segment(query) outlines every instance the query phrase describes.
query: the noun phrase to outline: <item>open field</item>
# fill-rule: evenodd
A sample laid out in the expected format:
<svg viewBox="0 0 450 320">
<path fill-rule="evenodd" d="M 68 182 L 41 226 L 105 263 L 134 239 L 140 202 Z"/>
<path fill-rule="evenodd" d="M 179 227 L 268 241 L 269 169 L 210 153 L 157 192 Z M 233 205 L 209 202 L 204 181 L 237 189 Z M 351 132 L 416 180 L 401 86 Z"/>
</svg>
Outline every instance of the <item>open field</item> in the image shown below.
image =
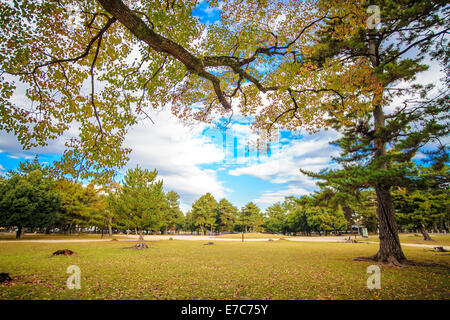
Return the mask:
<svg viewBox="0 0 450 320">
<path fill-rule="evenodd" d="M 397 268 L 381 267 L 381 290 L 369 290 L 366 286 L 368 275 L 365 269 L 372 263 L 351 261 L 352 257 L 373 255 L 377 250 L 377 244 L 316 243 L 283 241 L 265 242 L 217 242 L 213 245 L 205 246 L 203 241 L 162 241 L 146 242 L 152 249 L 142 250 L 125 250 L 120 248 L 133 244 L 129 242 L 51 243 L 23 243 L 11 241 L 0 243 L 0 272 L 7 272 L 15 279 L 12 283 L 0 285 L 0 299 L 450 299 L 450 255 L 446 253 L 435 253 L 428 249 L 404 247 L 404 251 L 408 258 L 418 261 L 438 263 L 442 266 Z M 81 290 L 66 289 L 67 268 L 72 264 L 81 268 Z M 52 252 L 65 248 L 75 251 L 75 256 L 50 257 Z"/>
<path fill-rule="evenodd" d="M 450 246 L 450 235 L 444 235 L 440 234 L 438 235 L 430 234 L 432 241 L 425 241 L 421 235 L 419 236 L 414 236 L 414 234 L 400 234 L 400 242 L 402 243 L 421 244 L 429 245 L 442 246 Z M 378 236 L 370 236 L 367 241 L 370 241 L 379 242 L 379 240 Z"/>
</svg>

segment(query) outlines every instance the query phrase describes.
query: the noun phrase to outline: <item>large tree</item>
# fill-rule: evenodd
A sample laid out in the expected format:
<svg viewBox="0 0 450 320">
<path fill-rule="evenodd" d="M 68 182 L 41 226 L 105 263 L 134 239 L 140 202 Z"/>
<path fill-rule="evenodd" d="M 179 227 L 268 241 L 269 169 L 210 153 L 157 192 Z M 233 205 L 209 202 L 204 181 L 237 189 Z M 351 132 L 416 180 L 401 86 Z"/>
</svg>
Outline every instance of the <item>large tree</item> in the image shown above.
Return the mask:
<svg viewBox="0 0 450 320">
<path fill-rule="evenodd" d="M 197 0 L 179 1 L 143 1 L 101 0 L 78 1 L 66 0 L 28 0 L 24 1 L 8 1 L 0 3 L 0 102 L 3 107 L 0 112 L 0 130 L 13 131 L 24 148 L 45 144 L 50 140 L 69 132 L 71 136 L 66 143 L 67 148 L 57 168 L 64 172 L 83 178 L 93 174 L 100 177 L 111 176 L 113 168 L 124 165 L 130 150 L 121 147 L 128 128 L 148 115 L 150 109 L 170 105 L 174 113 L 182 118 L 206 121 L 233 114 L 232 105 L 236 105 L 245 115 L 257 112 L 265 94 L 279 107 L 295 108 L 311 129 L 318 127 L 312 112 L 299 110 L 296 95 L 300 94 L 311 103 L 316 102 L 316 94 L 325 93 L 336 95 L 336 89 L 322 91 L 306 83 L 313 66 L 302 59 L 316 29 L 322 23 L 348 17 L 353 5 L 342 1 L 226 0 L 221 6 L 220 22 L 210 25 L 205 24 L 192 13 L 202 1 Z M 220 7 L 217 1 L 207 1 L 212 9 Z"/>
<path fill-rule="evenodd" d="M 340 27 L 346 27 L 339 21 L 325 24 L 319 33 L 320 37 L 312 49 L 310 60 L 327 64 L 328 59 L 339 59 L 342 65 L 357 67 L 364 61 L 363 73 L 368 71 L 371 81 L 375 84 L 372 94 L 360 96 L 371 103 L 370 112 L 350 113 L 348 109 L 340 109 L 338 100 L 335 109 L 330 109 L 328 113 L 335 129 L 342 131 L 343 137 L 335 142 L 343 151 L 337 160 L 345 169 L 327 172 L 322 178 L 336 181 L 346 179 L 346 184 L 355 188 L 373 188 L 377 196 L 377 211 L 380 235 L 380 247 L 378 253 L 368 259 L 395 264 L 407 262 L 399 241 L 391 191 L 391 187 L 408 184 L 413 157 L 426 146 L 436 166 L 448 161 L 447 147 L 440 139 L 449 133 L 448 118 L 448 87 L 428 98 L 427 93 L 431 91 L 433 85 L 422 85 L 414 82 L 419 73 L 429 68 L 424 59 L 428 58 L 448 64 L 448 35 L 450 31 L 449 18 L 449 7 L 446 1 L 389 1 L 372 1 L 380 10 L 381 23 L 377 27 L 373 25 L 361 27 L 349 37 L 341 38 L 334 37 L 333 30 Z M 352 83 L 357 87 L 366 83 L 362 79 Z M 340 75 L 336 73 L 337 80 Z"/>
</svg>

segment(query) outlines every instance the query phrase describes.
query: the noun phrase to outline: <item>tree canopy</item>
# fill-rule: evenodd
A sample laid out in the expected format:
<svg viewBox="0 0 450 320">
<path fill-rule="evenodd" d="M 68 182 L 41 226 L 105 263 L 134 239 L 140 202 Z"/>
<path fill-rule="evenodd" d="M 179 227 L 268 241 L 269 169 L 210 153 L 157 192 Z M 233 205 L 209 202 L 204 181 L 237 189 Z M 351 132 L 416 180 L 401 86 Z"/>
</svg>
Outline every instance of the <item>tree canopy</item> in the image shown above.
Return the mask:
<svg viewBox="0 0 450 320">
<path fill-rule="evenodd" d="M 346 37 L 367 15 L 365 8 L 342 1 L 243 1 L 228 0 L 222 5 L 219 24 L 205 25 L 192 13 L 200 1 L 150 2 L 146 1 L 96 0 L 77 2 L 67 0 L 53 1 L 28 0 L 17 2 L 3 2 L 0 6 L 0 38 L 1 102 L 4 107 L 1 113 L 0 129 L 14 132 L 25 148 L 44 144 L 68 131 L 71 126 L 77 128 L 78 134 L 68 139 L 60 170 L 85 177 L 94 171 L 96 176 L 110 176 L 113 168 L 124 165 L 130 150 L 120 148 L 128 128 L 144 117 L 148 117 L 148 109 L 170 106 L 175 114 L 184 119 L 207 121 L 233 114 L 233 104 L 245 115 L 253 114 L 260 108 L 264 94 L 273 101 L 272 105 L 261 114 L 270 119 L 270 124 L 260 123 L 256 125 L 268 129 L 281 118 L 302 119 L 289 126 L 297 128 L 300 124 L 313 130 L 324 123 L 320 106 L 338 98 L 349 106 L 361 108 L 361 103 L 355 104 L 351 94 L 342 99 L 351 84 L 340 93 L 335 89 L 346 82 L 334 80 L 327 89 L 318 86 L 317 68 L 311 59 L 307 59 L 314 34 L 323 23 L 337 20 L 349 25 L 332 33 L 337 37 Z M 26 87 L 26 96 L 19 103 L 15 97 Z M 343 70 L 343 77 L 350 78 L 356 75 L 353 70 Z M 207 1 L 210 7 L 218 7 L 217 1 Z M 320 69 L 332 67 L 331 63 L 321 65 Z M 364 76 L 360 67 L 356 74 Z"/>
<path fill-rule="evenodd" d="M 17 238 L 21 238 L 22 228 L 27 227 L 43 227 L 52 226 L 58 220 L 61 204 L 61 200 L 59 196 L 53 192 L 52 181 L 45 174 L 46 170 L 41 168 L 37 161 L 22 163 L 18 172 L 10 172 L 8 178 L 0 180 L 0 225 L 10 227 L 17 227 Z"/>
<path fill-rule="evenodd" d="M 143 231 L 149 229 L 155 230 L 159 228 L 161 223 L 163 214 L 166 207 L 164 194 L 162 188 L 163 182 L 155 180 L 158 174 L 156 170 L 151 171 L 138 167 L 127 170 L 122 187 L 117 190 L 117 197 L 114 204 L 117 212 L 121 217 L 120 221 L 125 228 L 137 229 L 140 235 L 140 239 L 143 240 Z"/>
</svg>

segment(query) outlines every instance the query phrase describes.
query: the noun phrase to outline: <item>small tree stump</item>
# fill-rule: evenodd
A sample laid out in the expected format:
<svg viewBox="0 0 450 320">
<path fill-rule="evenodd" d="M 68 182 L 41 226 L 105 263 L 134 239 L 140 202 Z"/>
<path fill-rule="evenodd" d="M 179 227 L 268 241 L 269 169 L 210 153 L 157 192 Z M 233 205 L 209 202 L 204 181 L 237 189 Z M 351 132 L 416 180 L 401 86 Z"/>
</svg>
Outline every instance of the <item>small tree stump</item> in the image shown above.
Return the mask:
<svg viewBox="0 0 450 320">
<path fill-rule="evenodd" d="M 110 241 L 120 241 L 117 239 L 113 239 Z"/>
<path fill-rule="evenodd" d="M 0 273 L 0 283 L 4 283 L 5 282 L 14 280 L 9 276 L 9 274 L 7 273 Z"/>
<path fill-rule="evenodd" d="M 203 244 L 205 245 L 214 245 L 214 243 L 212 242 L 208 242 L 208 243 Z"/>
<path fill-rule="evenodd" d="M 170 236 L 169 240 L 173 240 L 172 236 L 171 238 Z"/>
<path fill-rule="evenodd" d="M 74 254 L 74 252 L 68 249 L 64 249 L 62 250 L 58 250 L 53 253 L 52 256 L 60 255 L 69 256 Z"/>
</svg>

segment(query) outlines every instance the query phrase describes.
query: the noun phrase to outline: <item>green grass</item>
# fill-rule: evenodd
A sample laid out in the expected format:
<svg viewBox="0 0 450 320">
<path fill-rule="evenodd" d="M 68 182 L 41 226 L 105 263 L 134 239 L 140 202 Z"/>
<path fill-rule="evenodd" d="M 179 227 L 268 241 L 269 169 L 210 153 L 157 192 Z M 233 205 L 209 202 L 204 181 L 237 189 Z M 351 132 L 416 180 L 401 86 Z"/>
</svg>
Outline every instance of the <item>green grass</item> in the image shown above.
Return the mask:
<svg viewBox="0 0 450 320">
<path fill-rule="evenodd" d="M 423 237 L 424 236 L 418 235 L 420 236 L 414 236 L 414 234 L 400 234 L 400 242 L 402 243 L 423 244 L 429 245 L 444 246 L 450 246 L 450 235 L 435 235 L 431 234 L 432 241 L 425 241 Z M 369 237 L 368 240 L 370 241 L 379 242 L 379 238 L 377 236 L 375 237 Z"/>
<path fill-rule="evenodd" d="M 146 243 L 155 248 L 144 250 L 126 250 L 120 249 L 133 243 L 118 242 L 66 243 L 30 243 L 10 242 L 0 243 L 0 272 L 8 272 L 15 280 L 9 284 L 0 284 L 0 299 L 450 299 L 450 275 L 449 270 L 450 256 L 446 253 L 435 253 L 428 249 L 405 247 L 404 251 L 408 258 L 420 261 L 437 262 L 444 266 L 396 268 L 381 267 L 381 290 L 369 290 L 366 286 L 368 275 L 365 269 L 372 263 L 351 261 L 354 256 L 366 256 L 376 253 L 377 244 L 310 243 L 282 241 L 270 242 L 218 242 L 210 246 L 205 246 L 203 241 L 155 241 Z M 81 290 L 66 289 L 67 269 L 72 264 L 81 268 Z M 53 251 L 65 248 L 73 250 L 78 255 L 67 257 L 50 257 Z"/>
</svg>

